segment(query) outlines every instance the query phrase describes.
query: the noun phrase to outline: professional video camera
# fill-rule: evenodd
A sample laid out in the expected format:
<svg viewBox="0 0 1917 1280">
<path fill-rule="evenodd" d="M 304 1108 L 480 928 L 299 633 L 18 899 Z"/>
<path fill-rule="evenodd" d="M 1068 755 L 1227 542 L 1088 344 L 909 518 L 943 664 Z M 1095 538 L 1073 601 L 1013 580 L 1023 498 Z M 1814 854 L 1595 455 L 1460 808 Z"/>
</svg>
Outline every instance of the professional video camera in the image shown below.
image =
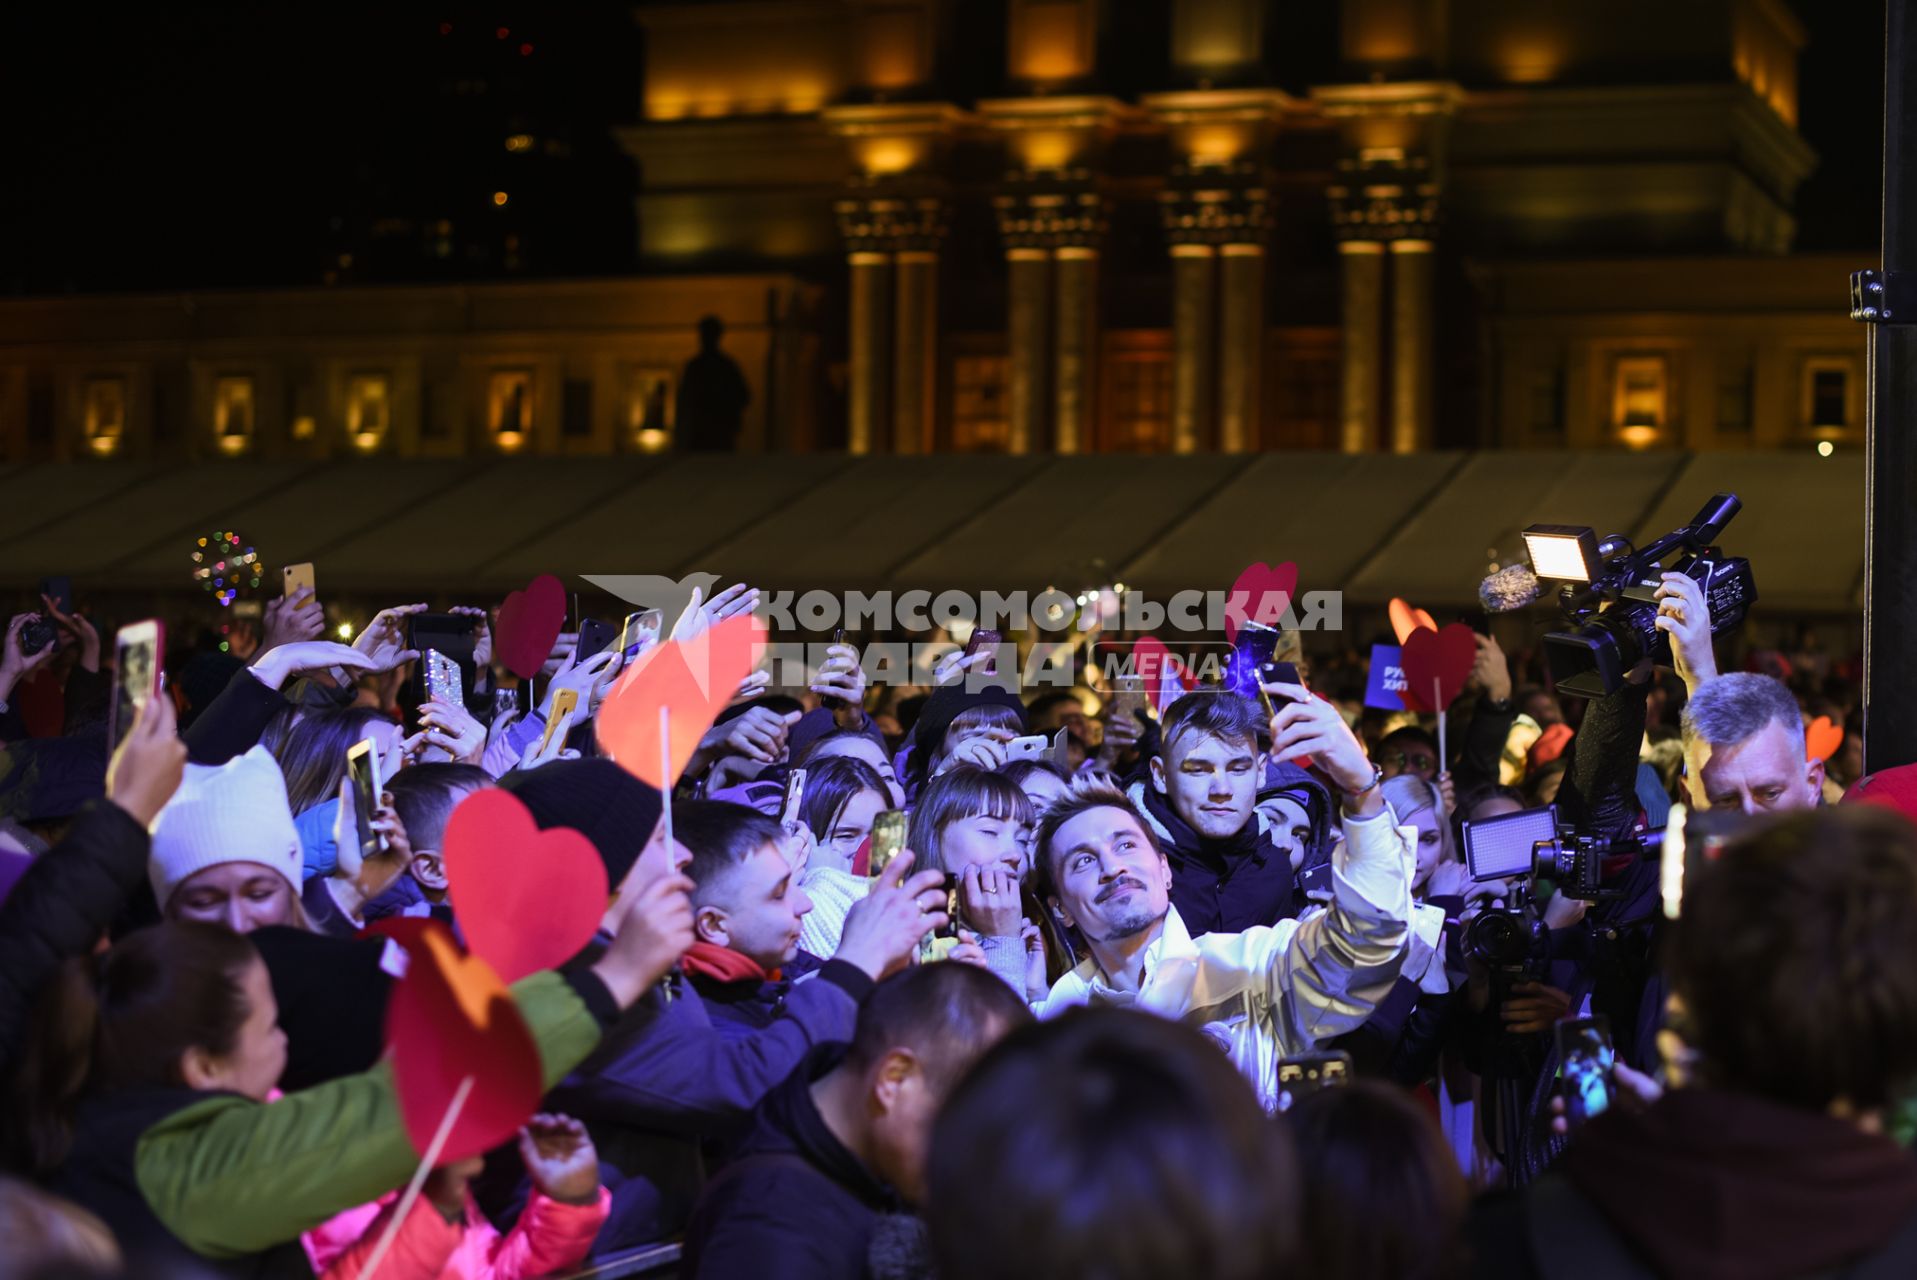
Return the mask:
<svg viewBox="0 0 1917 1280">
<path fill-rule="evenodd" d="M 1598 539 L 1591 527 L 1537 524 L 1522 532 L 1537 577 L 1565 581 L 1558 601 L 1573 630 L 1546 634 L 1544 651 L 1557 690 L 1582 696 L 1600 696 L 1620 688 L 1628 672 L 1647 656 L 1662 665 L 1670 662 L 1670 637 L 1654 626 L 1659 607 L 1654 595 L 1662 572 L 1682 573 L 1699 583 L 1708 608 L 1713 636 L 1741 625 L 1757 595 L 1750 563 L 1743 557 L 1724 557 L 1712 543 L 1742 507 L 1735 494 L 1718 494 L 1687 524 L 1639 550 L 1620 534 Z M 1667 567 L 1661 561 L 1676 556 Z"/>
<path fill-rule="evenodd" d="M 1559 831 L 1554 805 L 1464 824 L 1464 844 L 1469 871 L 1474 882 L 1518 880 L 1502 907 L 1485 908 L 1467 927 L 1462 942 L 1464 954 L 1495 971 L 1532 972 L 1543 960 L 1547 934 L 1536 902 L 1538 878 L 1549 878 L 1560 895 L 1594 902 L 1622 896 L 1622 890 L 1606 888 L 1602 880 L 1606 859 L 1643 852 L 1635 837 L 1614 838 Z"/>
</svg>

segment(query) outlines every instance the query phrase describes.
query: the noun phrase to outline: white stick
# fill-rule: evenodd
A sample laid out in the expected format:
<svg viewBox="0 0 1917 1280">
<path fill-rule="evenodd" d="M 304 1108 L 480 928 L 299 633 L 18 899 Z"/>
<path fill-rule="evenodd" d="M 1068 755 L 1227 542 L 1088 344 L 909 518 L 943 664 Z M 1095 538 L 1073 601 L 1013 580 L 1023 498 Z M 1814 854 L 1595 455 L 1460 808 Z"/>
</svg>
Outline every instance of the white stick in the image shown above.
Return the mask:
<svg viewBox="0 0 1917 1280">
<path fill-rule="evenodd" d="M 665 846 L 670 860 L 673 847 L 672 807 L 673 779 L 670 772 L 671 758 L 671 744 L 669 722 L 669 706 L 661 705 L 660 712 L 661 746 L 662 751 L 660 771 L 661 775 L 662 822 Z"/>
<path fill-rule="evenodd" d="M 410 1212 L 423 1188 L 424 1183 L 438 1164 L 440 1156 L 475 1081 L 475 1077 L 469 1075 L 462 1080 L 437 1131 L 405 1191 L 400 1198 L 390 1219 L 364 1269 L 360 1272 L 359 1280 L 371 1280 L 390 1248 L 402 1223 Z"/>
<path fill-rule="evenodd" d="M 1441 774 L 1448 768 L 1447 735 L 1447 716 L 1446 709 L 1440 700 L 1442 689 L 1441 681 L 1434 678 L 1434 697 L 1433 702 L 1437 709 L 1437 731 L 1439 751 L 1438 767 Z"/>
</svg>

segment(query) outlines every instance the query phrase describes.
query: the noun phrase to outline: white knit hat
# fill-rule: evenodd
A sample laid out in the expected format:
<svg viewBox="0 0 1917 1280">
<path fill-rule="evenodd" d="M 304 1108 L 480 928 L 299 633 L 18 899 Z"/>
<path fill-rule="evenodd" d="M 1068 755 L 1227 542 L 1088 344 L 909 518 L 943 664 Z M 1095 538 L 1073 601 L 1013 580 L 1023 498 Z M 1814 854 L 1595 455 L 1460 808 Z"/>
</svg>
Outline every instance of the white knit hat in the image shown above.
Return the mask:
<svg viewBox="0 0 1917 1280">
<path fill-rule="evenodd" d="M 156 900 L 163 909 L 179 883 L 201 870 L 230 863 L 255 862 L 279 872 L 297 894 L 302 884 L 302 846 L 293 821 L 283 775 L 275 759 L 264 747 L 257 746 L 221 766 L 187 765 L 180 788 L 153 821 L 149 873 Z"/>
</svg>

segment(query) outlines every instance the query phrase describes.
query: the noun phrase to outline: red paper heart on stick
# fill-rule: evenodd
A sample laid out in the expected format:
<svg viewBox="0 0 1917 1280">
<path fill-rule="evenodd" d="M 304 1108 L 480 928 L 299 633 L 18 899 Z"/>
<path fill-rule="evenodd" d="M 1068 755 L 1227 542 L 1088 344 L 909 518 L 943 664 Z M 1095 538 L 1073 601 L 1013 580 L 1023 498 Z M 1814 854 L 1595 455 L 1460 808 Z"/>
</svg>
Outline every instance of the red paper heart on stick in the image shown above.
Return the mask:
<svg viewBox="0 0 1917 1280">
<path fill-rule="evenodd" d="M 1224 628 L 1228 641 L 1235 642 L 1239 627 L 1247 621 L 1274 628 L 1278 627 L 1296 590 L 1298 572 L 1295 562 L 1286 562 L 1274 567 L 1261 562 L 1248 565 L 1233 583 L 1227 598 Z"/>
<path fill-rule="evenodd" d="M 452 906 L 472 950 L 489 963 L 506 983 L 567 962 L 590 942 L 608 906 L 609 888 L 605 866 L 587 836 L 564 826 L 541 831 L 525 806 L 508 791 L 488 789 L 471 793 L 455 809 L 445 825 L 442 850 Z"/>
<path fill-rule="evenodd" d="M 395 920 L 382 929 L 408 950 L 408 975 L 395 986 L 388 1004 L 385 1028 L 401 1115 L 414 1149 L 426 1152 L 466 1078 L 474 1079 L 438 1161 L 444 1164 L 479 1155 L 508 1140 L 537 1109 L 544 1088 L 538 1048 L 507 987 L 482 959 L 462 952 L 445 926 L 435 921 Z"/>
<path fill-rule="evenodd" d="M 539 575 L 524 590 L 512 592 L 500 607 L 494 636 L 495 650 L 506 668 L 522 679 L 531 679 L 540 672 L 564 626 L 566 614 L 566 593 L 562 583 L 553 575 Z"/>
<path fill-rule="evenodd" d="M 1162 714 L 1168 702 L 1166 694 L 1171 692 L 1175 698 L 1177 690 L 1189 691 L 1192 686 L 1191 676 L 1179 658 L 1154 636 L 1144 636 L 1132 645 L 1133 670 L 1142 680 L 1153 709 Z"/>
<path fill-rule="evenodd" d="M 741 615 L 725 620 L 687 641 L 668 641 L 647 651 L 619 679 L 595 718 L 597 741 L 605 753 L 636 777 L 655 787 L 670 786 L 681 775 L 701 739 L 756 664 L 763 650 L 763 627 L 752 615 Z M 669 708 L 670 759 L 662 759 L 660 707 Z"/>
<path fill-rule="evenodd" d="M 1814 719 L 1806 732 L 1806 761 L 1826 761 L 1842 747 L 1845 734 L 1842 726 L 1833 722 L 1830 717 L 1821 716 Z"/>
<path fill-rule="evenodd" d="M 1446 708 L 1461 692 L 1475 662 L 1477 652 L 1475 634 L 1466 624 L 1452 623 L 1440 630 L 1415 629 L 1402 647 L 1402 663 L 1407 685 L 1402 697 L 1409 709 L 1433 713 Z M 1437 702 L 1433 704 L 1435 681 Z"/>
<path fill-rule="evenodd" d="M 1391 623 L 1400 647 L 1406 644 L 1412 632 L 1420 628 L 1436 631 L 1437 627 L 1433 617 L 1422 609 L 1414 608 L 1401 598 L 1393 598 L 1389 603 L 1388 609 Z"/>
</svg>

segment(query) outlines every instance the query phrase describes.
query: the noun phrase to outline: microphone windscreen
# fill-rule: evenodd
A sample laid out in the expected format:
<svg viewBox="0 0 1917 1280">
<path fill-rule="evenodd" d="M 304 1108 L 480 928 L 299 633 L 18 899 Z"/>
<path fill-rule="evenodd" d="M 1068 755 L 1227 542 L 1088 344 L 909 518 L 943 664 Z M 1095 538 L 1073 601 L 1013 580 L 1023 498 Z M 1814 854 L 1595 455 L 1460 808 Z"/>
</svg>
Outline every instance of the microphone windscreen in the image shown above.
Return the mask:
<svg viewBox="0 0 1917 1280">
<path fill-rule="evenodd" d="M 1538 599 L 1541 591 L 1539 579 L 1528 566 L 1520 564 L 1510 566 L 1486 577 L 1481 584 L 1479 594 L 1482 603 L 1487 611 L 1493 613 L 1507 612 L 1523 608 Z"/>
</svg>

